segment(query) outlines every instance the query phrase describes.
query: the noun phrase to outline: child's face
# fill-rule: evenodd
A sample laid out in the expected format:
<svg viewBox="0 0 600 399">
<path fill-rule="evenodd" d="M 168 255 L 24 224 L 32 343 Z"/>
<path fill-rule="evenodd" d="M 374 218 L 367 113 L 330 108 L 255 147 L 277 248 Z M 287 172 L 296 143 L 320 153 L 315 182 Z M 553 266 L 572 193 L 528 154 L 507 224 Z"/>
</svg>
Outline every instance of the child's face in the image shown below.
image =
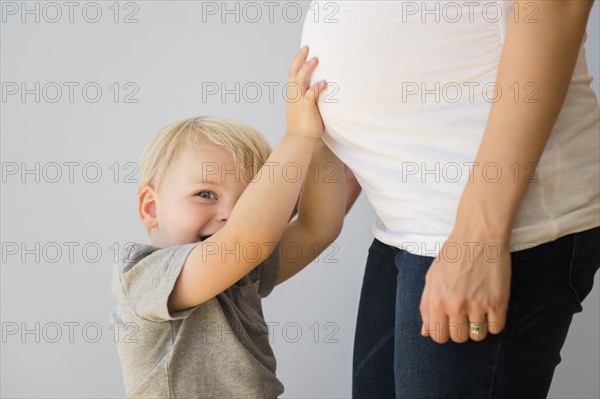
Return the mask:
<svg viewBox="0 0 600 399">
<path fill-rule="evenodd" d="M 161 247 L 166 247 L 202 241 L 222 228 L 228 219 L 233 208 L 246 186 L 245 182 L 235 171 L 235 166 L 232 156 L 222 149 L 208 149 L 197 146 L 187 146 L 174 161 L 164 177 L 162 184 L 156 194 L 156 225 L 152 232 L 152 238 L 155 244 Z"/>
</svg>

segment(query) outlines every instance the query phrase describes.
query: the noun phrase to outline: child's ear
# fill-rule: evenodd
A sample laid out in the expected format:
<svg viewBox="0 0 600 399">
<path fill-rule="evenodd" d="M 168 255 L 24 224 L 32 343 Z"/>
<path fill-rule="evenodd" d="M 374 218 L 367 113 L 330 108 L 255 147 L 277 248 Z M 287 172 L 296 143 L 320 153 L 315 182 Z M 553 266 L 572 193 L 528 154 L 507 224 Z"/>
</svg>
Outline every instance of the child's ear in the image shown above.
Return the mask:
<svg viewBox="0 0 600 399">
<path fill-rule="evenodd" d="M 147 185 L 140 190 L 138 197 L 138 211 L 139 217 L 142 223 L 149 229 L 154 228 L 158 224 L 156 208 L 156 192 L 151 186 Z"/>
</svg>

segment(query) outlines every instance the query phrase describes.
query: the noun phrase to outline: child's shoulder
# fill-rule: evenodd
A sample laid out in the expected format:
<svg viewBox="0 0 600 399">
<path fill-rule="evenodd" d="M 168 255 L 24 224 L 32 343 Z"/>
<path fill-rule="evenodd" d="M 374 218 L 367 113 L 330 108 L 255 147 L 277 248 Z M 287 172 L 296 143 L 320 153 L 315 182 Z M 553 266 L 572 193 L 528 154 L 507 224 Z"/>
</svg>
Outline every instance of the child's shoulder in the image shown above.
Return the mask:
<svg viewBox="0 0 600 399">
<path fill-rule="evenodd" d="M 120 252 L 116 264 L 117 268 L 120 272 L 125 273 L 136 267 L 144 265 L 146 267 L 153 266 L 157 266 L 174 262 L 179 264 L 178 260 L 184 261 L 189 253 L 198 243 L 187 244 L 178 246 L 163 248 L 148 244 L 140 243 L 132 243 L 125 246 Z"/>
<path fill-rule="evenodd" d="M 136 315 L 144 319 L 155 321 L 163 321 L 171 319 L 167 306 L 168 298 L 189 253 L 198 244 L 188 244 L 176 247 L 162 248 L 146 244 L 137 243 L 128 245 L 121 251 L 119 259 L 114 264 L 112 283 L 112 290 L 115 296 L 122 302 L 133 308 Z"/>
<path fill-rule="evenodd" d="M 118 258 L 116 262 L 119 267 L 124 269 L 131 268 L 140 261 L 155 252 L 161 250 L 161 249 L 152 245 L 141 243 L 129 243 L 124 246 L 119 252 Z"/>
</svg>

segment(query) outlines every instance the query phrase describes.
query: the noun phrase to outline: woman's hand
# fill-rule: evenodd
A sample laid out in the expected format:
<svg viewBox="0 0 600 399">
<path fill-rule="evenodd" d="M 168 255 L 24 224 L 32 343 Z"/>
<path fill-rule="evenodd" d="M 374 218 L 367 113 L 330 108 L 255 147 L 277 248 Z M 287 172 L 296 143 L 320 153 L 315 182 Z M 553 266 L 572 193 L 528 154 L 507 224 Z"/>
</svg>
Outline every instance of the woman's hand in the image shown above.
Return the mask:
<svg viewBox="0 0 600 399">
<path fill-rule="evenodd" d="M 321 138 L 324 129 L 321 117 L 316 102 L 321 92 L 326 89 L 327 85 L 324 81 L 316 83 L 309 89 L 308 86 L 310 76 L 318 63 L 317 58 L 313 58 L 306 62 L 306 58 L 308 54 L 308 47 L 304 45 L 295 56 L 288 72 L 288 83 L 286 93 L 286 115 L 287 133 L 300 134 L 312 138 L 317 139 Z"/>
<path fill-rule="evenodd" d="M 426 276 L 426 282 L 421 301 L 420 310 L 423 322 L 422 335 L 431 337 L 435 342 L 444 343 L 450 339 L 456 342 L 464 342 L 470 339 L 480 341 L 486 338 L 488 332 L 495 334 L 500 333 L 504 328 L 509 299 L 511 268 L 511 258 L 506 242 L 474 239 L 464 234 L 453 234 L 443 245 L 440 252 L 433 262 Z"/>
</svg>

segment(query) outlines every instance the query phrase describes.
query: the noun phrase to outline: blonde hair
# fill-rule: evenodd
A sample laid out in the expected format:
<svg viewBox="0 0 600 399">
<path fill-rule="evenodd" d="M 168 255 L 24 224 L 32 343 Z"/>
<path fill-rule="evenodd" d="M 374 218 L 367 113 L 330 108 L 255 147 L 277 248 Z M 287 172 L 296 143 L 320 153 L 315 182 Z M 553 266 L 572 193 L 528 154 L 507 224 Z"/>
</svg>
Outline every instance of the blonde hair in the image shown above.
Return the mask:
<svg viewBox="0 0 600 399">
<path fill-rule="evenodd" d="M 187 145 L 199 145 L 205 148 L 216 148 L 224 150 L 232 156 L 238 173 L 248 182 L 253 179 L 270 154 L 271 148 L 262 135 L 254 129 L 240 122 L 230 119 L 212 116 L 199 116 L 176 121 L 162 128 L 156 133 L 147 146 L 142 156 L 140 164 L 140 177 L 139 188 L 149 185 L 157 190 L 164 177 L 165 173 L 182 150 Z"/>
</svg>

